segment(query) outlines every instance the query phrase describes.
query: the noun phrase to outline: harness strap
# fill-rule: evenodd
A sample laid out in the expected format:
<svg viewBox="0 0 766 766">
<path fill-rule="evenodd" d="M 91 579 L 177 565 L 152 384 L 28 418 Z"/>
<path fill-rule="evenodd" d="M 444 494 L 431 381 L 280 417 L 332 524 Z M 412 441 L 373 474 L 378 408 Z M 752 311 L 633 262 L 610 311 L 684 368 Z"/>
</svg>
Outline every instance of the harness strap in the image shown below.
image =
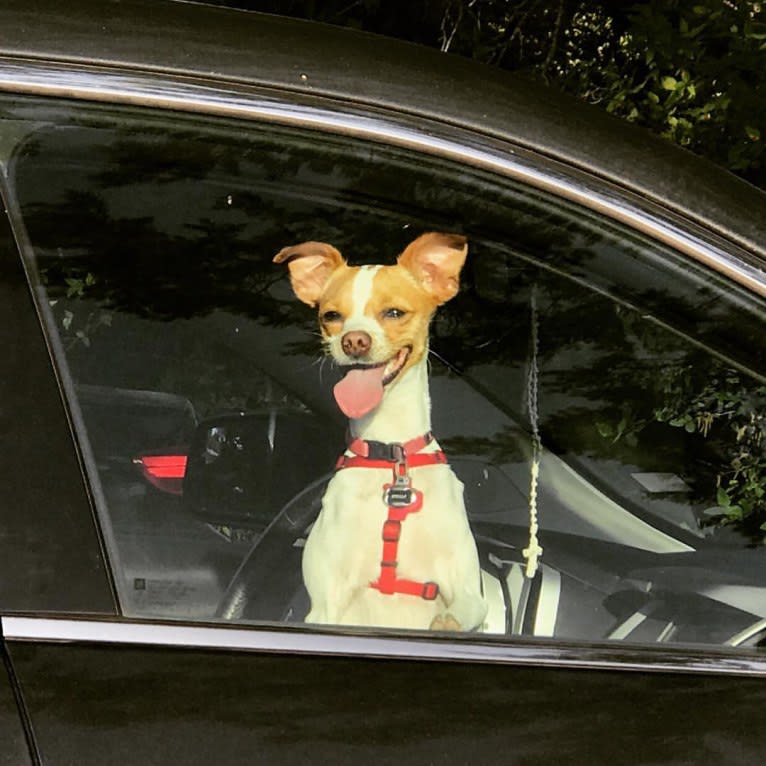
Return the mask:
<svg viewBox="0 0 766 766">
<path fill-rule="evenodd" d="M 437 583 L 430 581 L 422 582 L 396 577 L 398 545 L 401 534 L 401 522 L 409 512 L 417 512 L 422 504 L 422 494 L 418 492 L 419 500 L 415 500 L 418 507 L 409 509 L 389 508 L 388 519 L 384 522 L 382 535 L 383 541 L 383 550 L 381 564 L 381 572 L 378 580 L 369 585 L 387 595 L 398 593 L 409 595 L 418 596 L 426 600 L 433 600 L 439 595 L 439 587 Z M 402 518 L 392 518 L 398 515 Z"/>
<path fill-rule="evenodd" d="M 388 514 L 382 530 L 383 545 L 380 576 L 369 585 L 385 595 L 399 594 L 412 595 L 428 600 L 435 600 L 439 594 L 439 585 L 432 581 L 421 582 L 397 577 L 398 559 L 398 546 L 401 535 L 401 525 L 408 515 L 419 511 L 423 503 L 423 493 L 413 488 L 408 469 L 447 463 L 446 455 L 440 450 L 429 453 L 419 452 L 433 440 L 433 435 L 429 432 L 405 443 L 386 443 L 356 439 L 350 442 L 349 449 L 354 455 L 341 455 L 336 464 L 336 470 L 348 468 L 392 468 L 394 481 L 383 485 L 383 499 L 388 508 Z"/>
<path fill-rule="evenodd" d="M 439 588 L 438 584 L 432 581 L 420 582 L 396 577 L 384 578 L 383 573 L 389 570 L 382 570 L 382 574 L 378 581 L 370 583 L 370 587 L 378 590 L 385 595 L 392 595 L 396 593 L 407 595 L 416 596 L 429 601 L 435 600 L 439 593 Z"/>
<path fill-rule="evenodd" d="M 420 451 L 433 441 L 433 435 L 430 431 L 425 434 L 403 443 L 388 443 L 371 440 L 355 439 L 349 441 L 348 449 L 358 456 L 375 460 L 389 462 L 398 462 Z"/>
<path fill-rule="evenodd" d="M 336 462 L 336 470 L 355 467 L 378 468 L 392 468 L 392 461 L 384 460 L 383 459 L 375 460 L 358 455 L 349 456 L 347 455 L 341 455 Z M 415 454 L 407 458 L 406 463 L 407 468 L 415 468 L 429 465 L 440 464 L 447 464 L 447 458 L 443 451 L 439 450 L 431 453 L 423 453 Z"/>
</svg>

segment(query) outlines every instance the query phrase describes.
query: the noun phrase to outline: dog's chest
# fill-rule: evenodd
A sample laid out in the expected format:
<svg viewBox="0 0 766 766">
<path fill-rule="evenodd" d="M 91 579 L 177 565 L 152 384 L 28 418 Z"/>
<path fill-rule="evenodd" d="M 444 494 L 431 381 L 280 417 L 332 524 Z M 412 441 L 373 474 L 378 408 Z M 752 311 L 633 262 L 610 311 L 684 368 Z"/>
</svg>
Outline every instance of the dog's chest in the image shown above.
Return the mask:
<svg viewBox="0 0 766 766">
<path fill-rule="evenodd" d="M 384 485 L 392 483 L 393 472 L 385 469 L 342 469 L 331 481 L 324 496 L 321 514 L 311 535 L 322 538 L 323 547 L 327 546 L 340 558 L 357 561 L 360 567 L 374 569 L 379 566 L 382 542 L 383 525 L 388 517 L 389 509 L 384 499 Z M 422 507 L 404 518 L 401 524 L 401 535 L 398 547 L 398 558 L 400 566 L 420 568 L 420 564 L 429 560 L 436 551 L 447 552 L 450 548 L 463 514 L 462 486 L 448 467 L 443 465 L 411 470 L 412 487 L 423 495 Z"/>
</svg>

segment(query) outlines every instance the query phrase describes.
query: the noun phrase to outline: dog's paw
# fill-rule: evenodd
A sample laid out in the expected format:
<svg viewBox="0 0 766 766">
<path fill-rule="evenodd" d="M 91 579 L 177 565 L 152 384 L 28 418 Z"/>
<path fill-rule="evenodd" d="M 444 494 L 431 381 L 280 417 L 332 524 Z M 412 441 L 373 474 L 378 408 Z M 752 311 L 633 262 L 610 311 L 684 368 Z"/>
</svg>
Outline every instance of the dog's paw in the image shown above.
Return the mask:
<svg viewBox="0 0 766 766">
<path fill-rule="evenodd" d="M 437 615 L 432 621 L 430 625 L 430 630 L 441 631 L 461 631 L 462 629 L 460 624 L 451 614 L 447 613 L 443 615 Z"/>
</svg>

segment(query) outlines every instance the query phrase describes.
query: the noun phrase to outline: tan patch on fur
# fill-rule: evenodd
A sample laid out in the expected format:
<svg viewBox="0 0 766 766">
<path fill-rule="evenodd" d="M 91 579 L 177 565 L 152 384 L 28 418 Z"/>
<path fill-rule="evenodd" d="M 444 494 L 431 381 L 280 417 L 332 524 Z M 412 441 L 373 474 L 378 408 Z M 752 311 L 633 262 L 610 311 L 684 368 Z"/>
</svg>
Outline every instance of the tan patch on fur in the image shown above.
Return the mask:
<svg viewBox="0 0 766 766">
<path fill-rule="evenodd" d="M 351 283 L 360 270 L 360 267 L 350 267 L 346 266 L 335 270 L 326 284 L 319 301 L 319 319 L 321 328 L 324 334 L 328 336 L 336 335 L 343 331 L 343 322 L 326 322 L 323 318 L 324 314 L 331 311 L 338 312 L 344 320 L 352 313 L 352 296 Z"/>
<path fill-rule="evenodd" d="M 410 345 L 413 349 L 404 370 L 419 361 L 427 350 L 428 325 L 436 307 L 435 302 L 406 269 L 399 266 L 387 266 L 380 269 L 375 278 L 372 296 L 365 309 L 365 314 L 380 324 L 382 330 L 392 349 L 397 350 Z M 396 309 L 405 313 L 399 318 L 390 318 L 385 316 L 385 312 L 390 309 Z"/>
</svg>

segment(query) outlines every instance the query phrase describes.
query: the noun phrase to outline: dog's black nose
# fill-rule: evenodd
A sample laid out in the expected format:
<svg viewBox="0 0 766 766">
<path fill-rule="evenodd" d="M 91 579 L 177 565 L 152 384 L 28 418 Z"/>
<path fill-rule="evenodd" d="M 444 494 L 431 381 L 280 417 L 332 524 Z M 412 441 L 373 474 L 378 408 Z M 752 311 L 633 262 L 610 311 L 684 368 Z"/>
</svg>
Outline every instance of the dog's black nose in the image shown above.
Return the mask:
<svg viewBox="0 0 766 766">
<path fill-rule="evenodd" d="M 352 331 L 345 334 L 342 339 L 341 344 L 344 353 L 353 358 L 359 358 L 369 353 L 372 343 L 371 337 L 367 332 L 361 331 Z"/>
</svg>

